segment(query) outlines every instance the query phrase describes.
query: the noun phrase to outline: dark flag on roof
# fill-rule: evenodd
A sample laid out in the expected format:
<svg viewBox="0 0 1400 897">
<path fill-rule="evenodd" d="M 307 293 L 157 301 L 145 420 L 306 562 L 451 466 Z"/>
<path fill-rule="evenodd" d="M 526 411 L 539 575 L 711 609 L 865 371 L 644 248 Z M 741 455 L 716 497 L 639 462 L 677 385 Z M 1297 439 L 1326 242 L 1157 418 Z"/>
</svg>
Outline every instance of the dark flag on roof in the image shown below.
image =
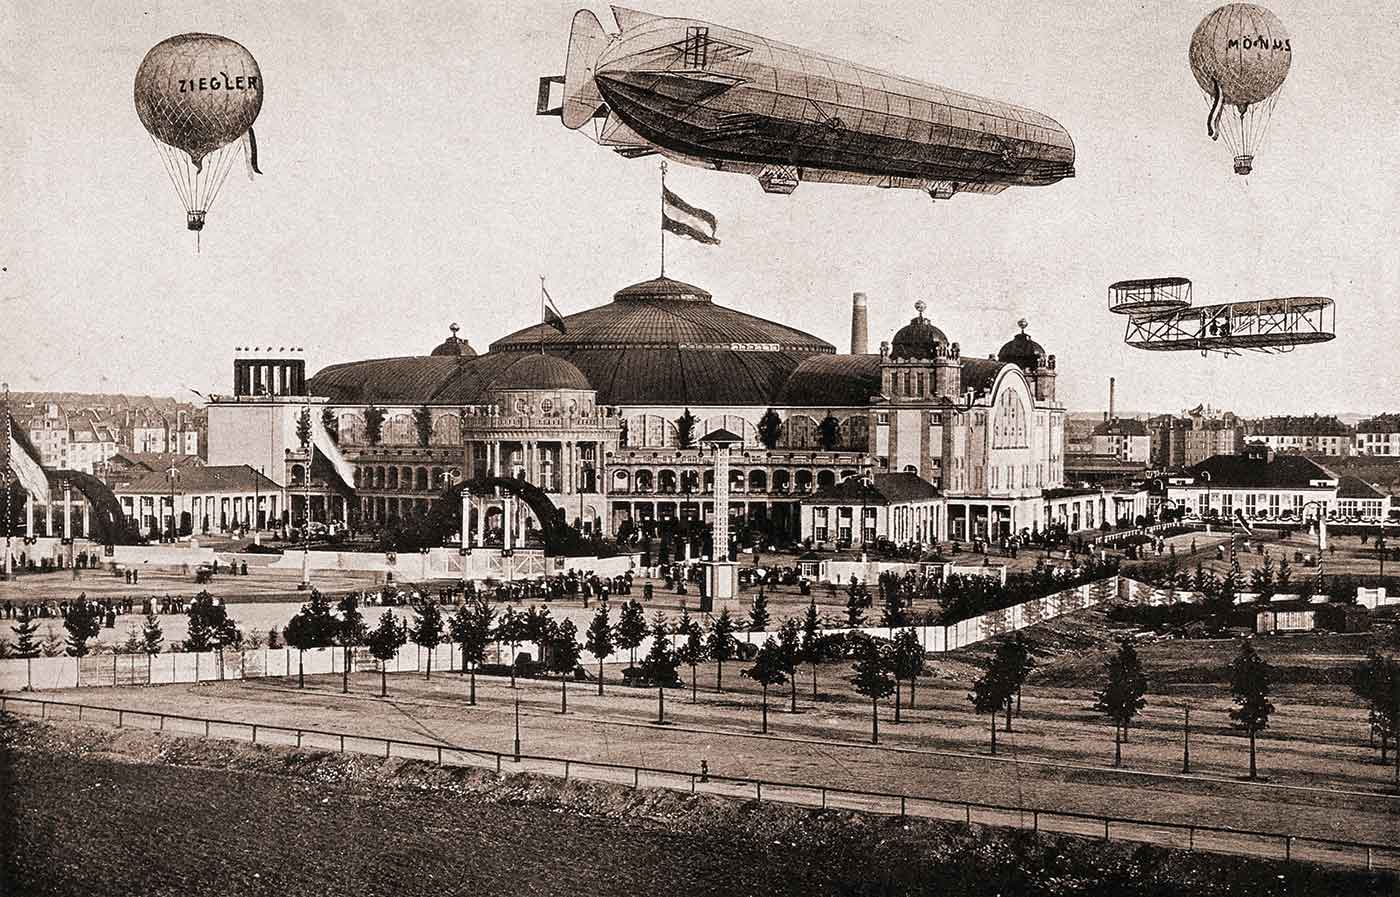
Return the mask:
<svg viewBox="0 0 1400 897">
<path fill-rule="evenodd" d="M 542 278 L 541 287 L 542 292 L 543 322 L 552 327 L 561 334 L 566 333 L 566 327 L 562 316 L 555 306 L 545 287 Z"/>
</svg>

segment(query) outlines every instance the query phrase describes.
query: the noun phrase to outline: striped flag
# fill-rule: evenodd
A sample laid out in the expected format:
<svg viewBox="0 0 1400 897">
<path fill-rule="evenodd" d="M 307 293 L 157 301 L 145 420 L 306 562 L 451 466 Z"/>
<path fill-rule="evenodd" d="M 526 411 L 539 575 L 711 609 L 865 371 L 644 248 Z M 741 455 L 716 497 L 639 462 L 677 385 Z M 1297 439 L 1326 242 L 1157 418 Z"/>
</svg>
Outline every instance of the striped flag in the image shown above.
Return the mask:
<svg viewBox="0 0 1400 897">
<path fill-rule="evenodd" d="M 663 186 L 663 203 L 662 226 L 663 230 L 706 244 L 717 245 L 721 242 L 716 236 L 717 220 L 713 214 L 688 203 L 669 189 Z"/>
</svg>

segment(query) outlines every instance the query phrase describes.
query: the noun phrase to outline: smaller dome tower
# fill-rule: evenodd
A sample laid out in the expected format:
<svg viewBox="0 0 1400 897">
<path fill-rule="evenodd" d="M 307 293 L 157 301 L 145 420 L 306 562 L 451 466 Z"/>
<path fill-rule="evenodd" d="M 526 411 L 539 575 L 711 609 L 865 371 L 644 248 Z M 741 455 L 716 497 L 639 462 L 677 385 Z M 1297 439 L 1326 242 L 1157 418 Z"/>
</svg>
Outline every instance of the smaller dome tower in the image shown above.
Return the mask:
<svg viewBox="0 0 1400 897">
<path fill-rule="evenodd" d="M 1055 356 L 1047 354 L 1043 347 L 1026 333 L 1028 322 L 1023 318 L 1017 322 L 1020 329 L 1019 333 L 1002 346 L 997 356 L 998 361 L 1019 366 L 1031 384 L 1037 401 L 1055 401 Z"/>
<path fill-rule="evenodd" d="M 431 356 L 442 357 L 473 357 L 477 355 L 476 351 L 470 346 L 468 341 L 458 337 L 459 325 L 453 322 L 449 327 L 450 336 L 442 343 L 432 350 Z"/>
<path fill-rule="evenodd" d="M 923 402 L 940 398 L 956 399 L 961 391 L 961 366 L 959 345 L 949 341 L 943 331 L 931 323 L 924 315 L 927 305 L 921 300 L 915 303 L 916 316 L 896 333 L 890 344 L 881 343 L 883 394 L 895 403 L 910 401 Z"/>
</svg>

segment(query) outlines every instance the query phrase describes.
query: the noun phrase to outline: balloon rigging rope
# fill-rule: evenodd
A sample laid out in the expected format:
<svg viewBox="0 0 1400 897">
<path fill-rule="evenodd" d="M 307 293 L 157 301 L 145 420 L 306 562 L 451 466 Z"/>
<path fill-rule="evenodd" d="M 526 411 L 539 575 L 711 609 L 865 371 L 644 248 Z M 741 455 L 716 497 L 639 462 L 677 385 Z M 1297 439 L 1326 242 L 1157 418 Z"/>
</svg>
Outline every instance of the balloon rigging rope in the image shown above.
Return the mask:
<svg viewBox="0 0 1400 897">
<path fill-rule="evenodd" d="M 188 208 L 188 202 L 187 195 L 173 161 L 163 145 L 152 136 L 148 134 L 156 149 L 169 178 L 183 204 Z"/>
<path fill-rule="evenodd" d="M 221 149 L 223 155 L 221 159 L 222 167 L 217 174 L 218 179 L 208 197 L 206 212 L 208 207 L 212 207 L 214 201 L 219 194 L 233 166 L 234 159 L 240 154 L 229 149 L 235 144 L 230 144 Z"/>
</svg>

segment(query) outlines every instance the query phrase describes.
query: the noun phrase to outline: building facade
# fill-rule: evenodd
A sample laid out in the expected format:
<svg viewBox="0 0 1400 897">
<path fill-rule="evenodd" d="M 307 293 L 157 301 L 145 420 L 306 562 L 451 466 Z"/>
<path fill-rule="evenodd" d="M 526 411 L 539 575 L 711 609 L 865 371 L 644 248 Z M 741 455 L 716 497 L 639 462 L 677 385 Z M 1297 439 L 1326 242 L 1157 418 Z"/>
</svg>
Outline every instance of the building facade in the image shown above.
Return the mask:
<svg viewBox="0 0 1400 897">
<path fill-rule="evenodd" d="M 925 306 L 876 353 L 838 354 L 830 344 L 801 331 L 716 304 L 707 291 L 664 277 L 623 288 L 607 303 L 565 317 L 561 326 L 538 325 L 507 335 L 479 355 L 456 331 L 428 355 L 354 361 L 327 367 L 301 384 L 297 373 L 278 374 L 279 359 L 243 358 L 233 394 L 210 405 L 210 464 L 249 464 L 287 488 L 290 502 L 297 501 L 292 467 L 306 458 L 295 435 L 298 416 L 307 405 L 349 470 L 344 515 L 377 523 L 425 509 L 454 481 L 491 476 L 521 478 L 539 487 L 581 529 L 614 533 L 623 525 L 683 519 L 709 520 L 713 514 L 710 458 L 695 444 L 704 433 L 725 428 L 741 439 L 731 452 L 730 514 L 778 536 L 796 538 L 802 533 L 801 500 L 852 478 L 911 473 L 941 493 L 947 514 L 893 523 L 894 530 L 945 539 L 1008 534 L 1045 526 L 1043 491 L 1063 484 L 1064 410 L 1055 397 L 1056 361 L 1023 329 L 989 358 L 970 358 L 924 315 Z M 327 463 L 312 464 L 313 496 L 323 492 Z M 485 501 L 479 512 L 491 516 L 502 510 Z"/>
</svg>

